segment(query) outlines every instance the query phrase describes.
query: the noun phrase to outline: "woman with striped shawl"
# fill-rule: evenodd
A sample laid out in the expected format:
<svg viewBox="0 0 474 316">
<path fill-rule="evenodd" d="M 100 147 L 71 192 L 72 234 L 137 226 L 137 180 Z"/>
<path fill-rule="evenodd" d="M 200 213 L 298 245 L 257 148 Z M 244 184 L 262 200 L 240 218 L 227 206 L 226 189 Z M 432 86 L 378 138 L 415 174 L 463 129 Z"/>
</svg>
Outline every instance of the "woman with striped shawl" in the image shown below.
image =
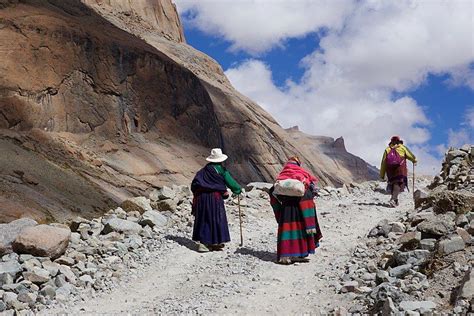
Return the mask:
<svg viewBox="0 0 474 316">
<path fill-rule="evenodd" d="M 270 191 L 270 202 L 272 206 L 278 226 L 277 258 L 279 264 L 291 264 L 295 262 L 305 262 L 309 261 L 308 256 L 314 253 L 322 236 L 317 217 L 313 191 L 318 179 L 301 167 L 301 162 L 297 156 L 290 158 L 277 178 L 277 180 L 292 179 L 296 179 L 304 183 L 306 191 L 303 197 L 293 197 L 277 195 L 273 196 L 273 187 Z"/>
</svg>

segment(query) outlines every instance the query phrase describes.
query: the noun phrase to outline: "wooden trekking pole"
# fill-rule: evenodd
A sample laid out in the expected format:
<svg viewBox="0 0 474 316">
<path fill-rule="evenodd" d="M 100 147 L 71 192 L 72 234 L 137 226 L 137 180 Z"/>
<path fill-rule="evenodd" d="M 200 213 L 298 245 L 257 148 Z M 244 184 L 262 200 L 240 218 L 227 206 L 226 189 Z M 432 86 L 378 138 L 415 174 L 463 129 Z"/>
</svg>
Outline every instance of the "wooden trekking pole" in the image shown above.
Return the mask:
<svg viewBox="0 0 474 316">
<path fill-rule="evenodd" d="M 238 208 L 239 214 L 240 230 L 240 247 L 244 246 L 243 245 L 243 238 L 242 221 L 241 205 L 240 200 L 240 193 L 238 196 Z"/>
</svg>

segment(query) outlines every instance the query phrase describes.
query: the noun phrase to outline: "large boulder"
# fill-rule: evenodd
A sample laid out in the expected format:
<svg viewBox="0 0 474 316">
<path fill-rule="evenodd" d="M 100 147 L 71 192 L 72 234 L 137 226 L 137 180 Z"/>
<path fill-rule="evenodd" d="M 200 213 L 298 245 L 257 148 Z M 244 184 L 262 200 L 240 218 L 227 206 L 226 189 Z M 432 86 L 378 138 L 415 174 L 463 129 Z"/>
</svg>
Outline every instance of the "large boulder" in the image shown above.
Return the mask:
<svg viewBox="0 0 474 316">
<path fill-rule="evenodd" d="M 69 243 L 71 232 L 69 229 L 47 225 L 37 225 L 39 226 L 25 228 L 12 244 L 13 250 L 18 253 L 24 253 L 42 257 L 49 257 L 54 259 L 60 257 L 65 251 Z"/>
<path fill-rule="evenodd" d="M 28 227 L 36 226 L 38 224 L 35 220 L 28 218 L 20 218 L 22 219 L 15 220 L 9 223 L 5 224 L 0 224 L 0 256 L 1 256 L 12 251 L 12 243 L 15 239 L 22 231 L 24 229 Z"/>
</svg>

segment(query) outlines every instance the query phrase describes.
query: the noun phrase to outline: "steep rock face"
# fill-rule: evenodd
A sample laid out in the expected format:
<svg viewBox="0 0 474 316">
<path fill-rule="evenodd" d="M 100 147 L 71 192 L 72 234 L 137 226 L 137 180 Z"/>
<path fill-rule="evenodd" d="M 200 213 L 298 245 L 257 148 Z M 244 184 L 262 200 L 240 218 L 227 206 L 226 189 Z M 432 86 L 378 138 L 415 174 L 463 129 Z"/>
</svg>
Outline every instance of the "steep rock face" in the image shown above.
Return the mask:
<svg viewBox="0 0 474 316">
<path fill-rule="evenodd" d="M 294 127 L 287 130 L 291 137 L 299 146 L 306 156 L 312 157 L 311 163 L 317 162 L 313 168 L 318 170 L 333 183 L 339 185 L 346 183 L 363 181 L 369 179 L 376 179 L 378 176 L 378 170 L 360 158 L 347 152 L 344 142 L 344 138 L 340 137 L 335 140 L 330 137 L 308 135 L 298 130 L 299 129 Z"/>
<path fill-rule="evenodd" d="M 153 32 L 159 32 L 162 37 L 178 42 L 185 42 L 183 30 L 176 7 L 171 1 L 149 0 L 82 0 L 82 2 L 93 8 L 109 19 L 114 20 L 120 20 L 131 26 L 135 26 L 134 33 L 141 33 L 146 31 Z"/>
<path fill-rule="evenodd" d="M 210 148 L 220 146 L 230 155 L 229 168 L 240 181 L 271 180 L 289 155 L 298 154 L 325 184 L 338 184 L 364 178 L 356 170 L 324 169 L 313 152 L 298 144 L 302 140 L 310 144 L 312 139 L 301 136 L 297 139 L 280 127 L 268 113 L 232 88 L 219 65 L 209 57 L 185 44 L 182 29 L 174 6 L 169 0 L 157 1 L 106 0 L 40 0 L 8 1 L 2 0 L 0 8 L 0 162 L 0 198 L 8 203 L 3 203 L 0 221 L 7 221 L 27 214 L 43 221 L 68 219 L 78 213 L 87 217 L 94 216 L 126 198 L 169 183 L 188 183 L 196 170 L 202 166 Z M 344 177 L 336 176 L 342 171 L 346 172 Z"/>
</svg>

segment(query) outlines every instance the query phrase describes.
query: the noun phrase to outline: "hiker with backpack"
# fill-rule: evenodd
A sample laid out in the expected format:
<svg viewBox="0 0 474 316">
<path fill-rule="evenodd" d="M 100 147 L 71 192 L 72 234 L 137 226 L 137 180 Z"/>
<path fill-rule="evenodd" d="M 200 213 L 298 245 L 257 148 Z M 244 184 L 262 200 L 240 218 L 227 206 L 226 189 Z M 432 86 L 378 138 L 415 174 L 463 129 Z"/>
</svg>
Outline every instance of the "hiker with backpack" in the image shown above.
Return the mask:
<svg viewBox="0 0 474 316">
<path fill-rule="evenodd" d="M 291 264 L 295 262 L 309 262 L 308 255 L 314 253 L 322 236 L 316 213 L 316 207 L 313 199 L 316 191 L 317 178 L 301 167 L 301 163 L 299 158 L 295 156 L 289 159 L 278 176 L 275 184 L 270 190 L 270 202 L 273 209 L 278 226 L 277 255 L 277 262 L 281 264 Z"/>
<path fill-rule="evenodd" d="M 388 179 L 387 190 L 392 194 L 389 203 L 391 207 L 395 207 L 399 205 L 398 196 L 400 192 L 403 192 L 408 185 L 408 180 L 407 159 L 413 162 L 414 166 L 417 162 L 416 158 L 413 154 L 403 143 L 399 136 L 393 136 L 390 142 L 384 152 L 380 169 L 380 176 L 384 181 L 386 173 Z"/>
<path fill-rule="evenodd" d="M 241 186 L 235 181 L 231 175 L 222 164 L 229 157 L 223 154 L 221 148 L 214 148 L 206 159 L 209 163 L 196 174 L 192 182 L 191 187 L 193 194 L 192 214 L 194 215 L 195 219 L 192 239 L 197 242 L 198 252 L 206 252 L 214 250 L 223 250 L 225 243 L 230 241 L 230 237 L 224 202 L 229 196 L 227 189 L 228 186 L 234 194 L 239 195 L 242 191 Z"/>
</svg>

